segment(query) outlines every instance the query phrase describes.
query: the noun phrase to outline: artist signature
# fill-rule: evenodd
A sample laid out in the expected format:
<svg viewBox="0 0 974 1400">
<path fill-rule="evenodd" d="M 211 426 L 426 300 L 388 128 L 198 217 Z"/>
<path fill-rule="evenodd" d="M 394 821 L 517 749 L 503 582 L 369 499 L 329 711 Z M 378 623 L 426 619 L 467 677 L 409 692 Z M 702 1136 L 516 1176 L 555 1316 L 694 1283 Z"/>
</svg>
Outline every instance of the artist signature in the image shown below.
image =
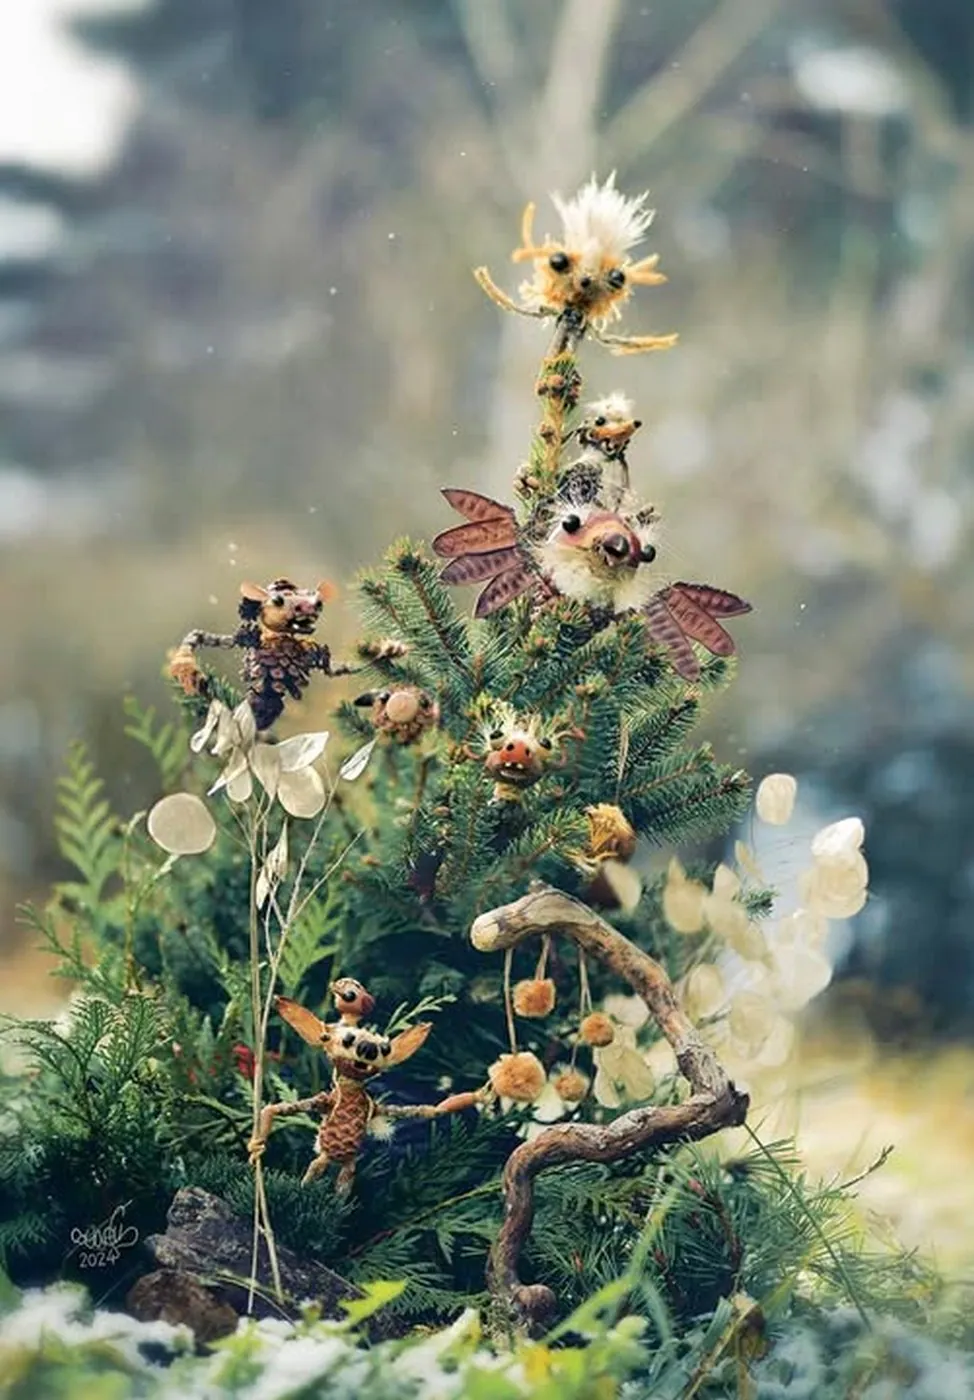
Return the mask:
<svg viewBox="0 0 974 1400">
<path fill-rule="evenodd" d="M 73 1228 L 70 1235 L 71 1242 L 80 1252 L 80 1268 L 99 1268 L 115 1263 L 119 1258 L 122 1251 L 135 1245 L 140 1237 L 135 1226 L 125 1224 L 124 1214 L 130 1202 L 125 1202 L 115 1208 L 110 1216 L 100 1224 Z"/>
</svg>

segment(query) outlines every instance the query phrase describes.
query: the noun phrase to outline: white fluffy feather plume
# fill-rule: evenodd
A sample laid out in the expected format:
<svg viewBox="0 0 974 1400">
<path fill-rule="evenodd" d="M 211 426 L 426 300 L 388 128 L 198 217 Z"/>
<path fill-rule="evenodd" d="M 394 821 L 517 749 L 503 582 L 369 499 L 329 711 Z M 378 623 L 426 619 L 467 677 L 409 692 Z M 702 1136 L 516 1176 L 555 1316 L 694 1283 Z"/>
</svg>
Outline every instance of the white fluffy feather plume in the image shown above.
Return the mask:
<svg viewBox="0 0 974 1400">
<path fill-rule="evenodd" d="M 647 193 L 630 199 L 615 188 L 616 171 L 613 171 L 601 187 L 594 175 L 570 200 L 553 193 L 552 200 L 563 222 L 563 245 L 584 255 L 621 261 L 627 251 L 643 237 L 651 224 L 655 211 L 646 207 Z"/>
</svg>

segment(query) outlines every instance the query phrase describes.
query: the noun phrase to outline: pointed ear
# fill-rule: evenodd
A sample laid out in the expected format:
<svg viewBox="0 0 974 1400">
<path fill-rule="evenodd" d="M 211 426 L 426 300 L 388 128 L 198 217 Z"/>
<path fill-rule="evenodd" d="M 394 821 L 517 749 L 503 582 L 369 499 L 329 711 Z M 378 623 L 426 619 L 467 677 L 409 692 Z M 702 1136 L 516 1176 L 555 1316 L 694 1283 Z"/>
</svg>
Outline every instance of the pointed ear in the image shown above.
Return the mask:
<svg viewBox="0 0 974 1400">
<path fill-rule="evenodd" d="M 395 1037 L 391 1043 L 391 1054 L 386 1058 L 384 1067 L 389 1067 L 400 1064 L 417 1052 L 425 1042 L 432 1028 L 432 1023 L 420 1023 L 407 1029 Z"/>
<path fill-rule="evenodd" d="M 339 595 L 339 590 L 336 584 L 328 580 L 320 580 L 316 586 L 317 595 L 322 603 L 329 603 L 337 599 Z"/>
<path fill-rule="evenodd" d="M 266 601 L 269 595 L 266 589 L 259 585 L 245 581 L 240 584 L 240 593 L 241 597 L 249 601 L 257 603 L 262 603 Z"/>
<path fill-rule="evenodd" d="M 291 999 L 279 996 L 275 998 L 275 1008 L 281 1016 L 306 1042 L 319 1048 L 328 1035 L 328 1027 L 314 1014 Z"/>
</svg>

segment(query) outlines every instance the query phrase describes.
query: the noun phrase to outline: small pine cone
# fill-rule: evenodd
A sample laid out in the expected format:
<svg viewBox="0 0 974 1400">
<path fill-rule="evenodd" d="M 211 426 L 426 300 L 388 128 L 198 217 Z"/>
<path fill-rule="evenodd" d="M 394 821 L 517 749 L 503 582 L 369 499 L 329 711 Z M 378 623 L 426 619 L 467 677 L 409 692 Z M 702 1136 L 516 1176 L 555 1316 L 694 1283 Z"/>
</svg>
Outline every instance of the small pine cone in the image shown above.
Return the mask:
<svg viewBox="0 0 974 1400">
<path fill-rule="evenodd" d="M 588 1078 L 579 1071 L 572 1069 L 566 1069 L 553 1080 L 553 1086 L 558 1094 L 565 1102 L 574 1103 L 581 1101 L 587 1095 L 589 1084 Z"/>
<path fill-rule="evenodd" d="M 550 1014 L 555 1005 L 556 995 L 554 982 L 550 979 L 531 979 L 518 982 L 513 989 L 513 1000 L 514 1008 L 518 1015 L 527 1018 L 542 1018 Z"/>
<path fill-rule="evenodd" d="M 488 1075 L 491 1084 L 498 1096 L 525 1103 L 533 1102 L 541 1094 L 546 1082 L 545 1070 L 536 1056 L 530 1052 L 521 1052 L 501 1055 L 489 1068 Z"/>
<path fill-rule="evenodd" d="M 581 1040 L 588 1045 L 599 1048 L 611 1044 L 614 1039 L 614 1027 L 609 1017 L 600 1012 L 593 1012 L 583 1019 L 579 1028 L 579 1035 Z"/>
</svg>

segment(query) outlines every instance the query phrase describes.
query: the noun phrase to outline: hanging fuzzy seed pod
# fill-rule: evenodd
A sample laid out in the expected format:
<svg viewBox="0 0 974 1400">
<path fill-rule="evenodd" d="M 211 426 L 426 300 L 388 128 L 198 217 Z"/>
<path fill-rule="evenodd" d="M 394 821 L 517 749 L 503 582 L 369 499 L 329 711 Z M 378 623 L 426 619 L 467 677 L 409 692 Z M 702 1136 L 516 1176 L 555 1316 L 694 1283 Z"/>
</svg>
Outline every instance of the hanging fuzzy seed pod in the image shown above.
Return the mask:
<svg viewBox="0 0 974 1400">
<path fill-rule="evenodd" d="M 546 1084 L 546 1074 L 538 1058 L 532 1052 L 516 1052 L 501 1055 L 488 1069 L 488 1076 L 492 1087 L 500 1097 L 524 1103 L 530 1103 L 537 1099 Z"/>
<path fill-rule="evenodd" d="M 579 1037 L 584 1043 L 594 1047 L 604 1047 L 612 1043 L 615 1035 L 613 1024 L 609 1017 L 600 1012 L 593 1012 L 583 1019 L 579 1028 Z"/>
<path fill-rule="evenodd" d="M 568 1068 L 553 1079 L 553 1086 L 561 1099 L 568 1103 L 578 1103 L 586 1096 L 589 1086 L 589 1079 L 577 1069 Z"/>
<path fill-rule="evenodd" d="M 555 1005 L 556 995 L 554 982 L 547 978 L 535 978 L 518 981 L 513 990 L 513 1004 L 517 1015 L 527 1018 L 542 1018 L 550 1014 Z"/>
</svg>

